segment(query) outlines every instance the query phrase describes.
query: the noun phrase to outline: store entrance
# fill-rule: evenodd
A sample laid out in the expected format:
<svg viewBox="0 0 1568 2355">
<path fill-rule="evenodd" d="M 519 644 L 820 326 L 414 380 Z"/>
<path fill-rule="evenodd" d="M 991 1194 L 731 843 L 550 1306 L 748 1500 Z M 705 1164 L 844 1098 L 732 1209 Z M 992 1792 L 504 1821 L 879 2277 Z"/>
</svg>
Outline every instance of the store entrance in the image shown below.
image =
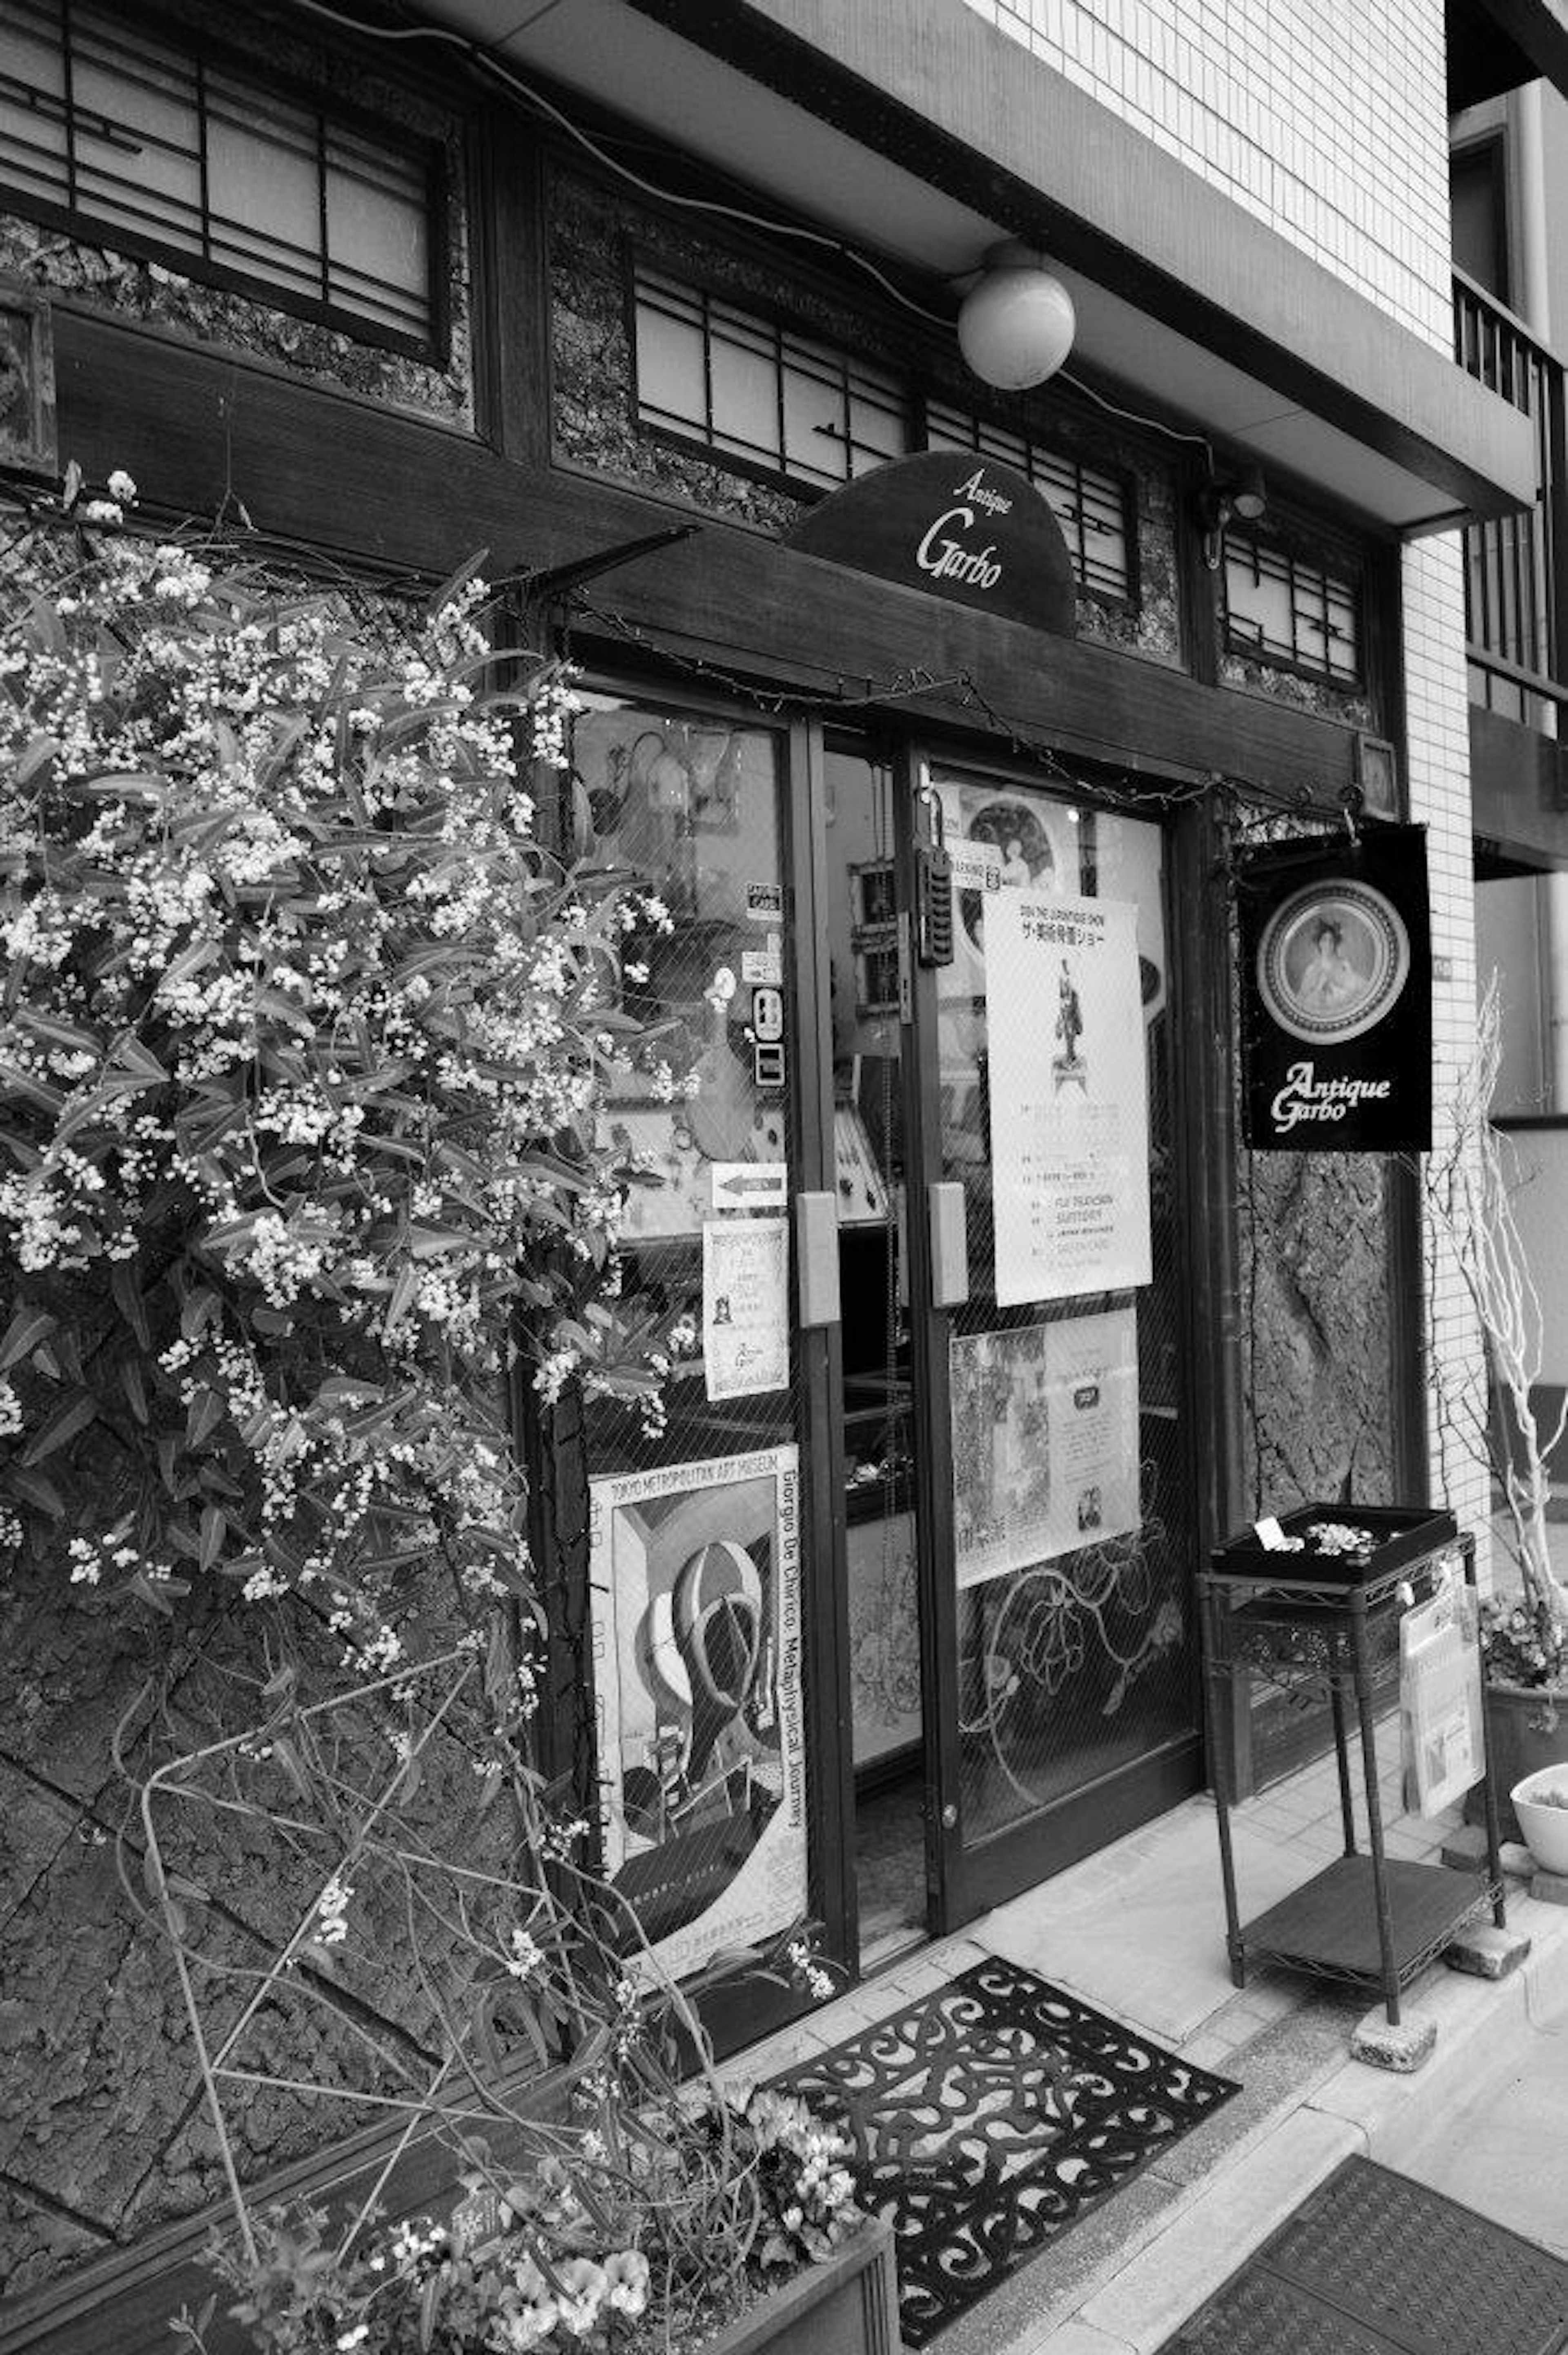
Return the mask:
<svg viewBox="0 0 1568 2355">
<path fill-rule="evenodd" d="M 1200 1769 L 1189 1595 L 1193 1513 L 1176 1139 L 1171 962 L 1165 914 L 1165 837 L 1157 822 L 1103 806 L 1068 778 L 1058 790 L 829 741 L 824 751 L 827 929 L 842 1307 L 844 1636 L 848 1665 L 856 1914 L 863 1969 L 1044 1878 L 1194 1788 Z"/>
</svg>

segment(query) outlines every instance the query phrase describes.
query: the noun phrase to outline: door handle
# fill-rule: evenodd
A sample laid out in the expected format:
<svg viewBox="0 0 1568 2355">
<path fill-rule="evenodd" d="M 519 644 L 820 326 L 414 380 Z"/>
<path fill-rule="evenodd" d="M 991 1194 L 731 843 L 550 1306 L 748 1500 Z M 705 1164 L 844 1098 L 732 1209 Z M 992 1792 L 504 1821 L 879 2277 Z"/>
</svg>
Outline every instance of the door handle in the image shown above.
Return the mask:
<svg viewBox="0 0 1568 2355">
<path fill-rule="evenodd" d="M 836 1198 L 828 1192 L 801 1192 L 796 1195 L 796 1232 L 799 1315 L 801 1329 L 816 1329 L 841 1322 L 838 1214 Z"/>
<path fill-rule="evenodd" d="M 969 1296 L 965 1195 L 961 1182 L 948 1181 L 933 1184 L 928 1190 L 928 1203 L 933 1305 L 941 1309 L 966 1305 Z"/>
</svg>

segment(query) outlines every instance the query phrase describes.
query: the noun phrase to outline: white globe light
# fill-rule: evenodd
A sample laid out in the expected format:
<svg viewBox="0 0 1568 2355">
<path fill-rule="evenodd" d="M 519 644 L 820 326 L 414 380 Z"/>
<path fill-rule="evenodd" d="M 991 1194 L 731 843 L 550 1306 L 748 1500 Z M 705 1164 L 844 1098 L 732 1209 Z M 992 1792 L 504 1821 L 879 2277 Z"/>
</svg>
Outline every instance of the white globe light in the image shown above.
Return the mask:
<svg viewBox="0 0 1568 2355">
<path fill-rule="evenodd" d="M 999 389 L 1023 390 L 1043 383 L 1063 365 L 1072 347 L 1075 327 L 1075 307 L 1065 285 L 1044 267 L 1042 256 L 1027 246 L 1011 242 L 992 249 L 986 258 L 983 274 L 963 301 L 957 327 L 959 348 L 968 366 L 986 383 Z"/>
</svg>

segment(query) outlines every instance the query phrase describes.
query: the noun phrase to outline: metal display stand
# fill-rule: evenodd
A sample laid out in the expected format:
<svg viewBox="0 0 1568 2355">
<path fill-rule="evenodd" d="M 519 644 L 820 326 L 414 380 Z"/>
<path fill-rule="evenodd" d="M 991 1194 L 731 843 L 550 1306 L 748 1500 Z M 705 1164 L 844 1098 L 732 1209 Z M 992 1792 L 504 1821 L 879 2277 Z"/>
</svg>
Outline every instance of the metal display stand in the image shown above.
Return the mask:
<svg viewBox="0 0 1568 2355">
<path fill-rule="evenodd" d="M 1436 1587 L 1439 1560 L 1460 1553 L 1467 1585 L 1476 1586 L 1474 1537 L 1466 1532 L 1359 1584 L 1290 1576 L 1291 1554 L 1279 1555 L 1280 1572 L 1216 1567 L 1197 1576 L 1206 1720 L 1214 1789 L 1233 1983 L 1245 1987 L 1248 1962 L 1267 1960 L 1382 1993 L 1390 2025 L 1400 2024 L 1400 1994 L 1459 1931 L 1489 1907 L 1497 1927 L 1506 1923 L 1496 1797 L 1489 1758 L 1483 1779 L 1488 1877 L 1386 1857 L 1375 1752 L 1372 1665 L 1373 1631 L 1399 1615 L 1402 1585 Z M 1345 1853 L 1292 1894 L 1245 1924 L 1240 1921 L 1231 1826 L 1232 1764 L 1220 1700 L 1238 1663 L 1258 1669 L 1291 1689 L 1328 1697 L 1331 1710 Z M 1367 1853 L 1359 1851 L 1353 1814 L 1347 1701 L 1354 1696 L 1367 1819 Z"/>
</svg>

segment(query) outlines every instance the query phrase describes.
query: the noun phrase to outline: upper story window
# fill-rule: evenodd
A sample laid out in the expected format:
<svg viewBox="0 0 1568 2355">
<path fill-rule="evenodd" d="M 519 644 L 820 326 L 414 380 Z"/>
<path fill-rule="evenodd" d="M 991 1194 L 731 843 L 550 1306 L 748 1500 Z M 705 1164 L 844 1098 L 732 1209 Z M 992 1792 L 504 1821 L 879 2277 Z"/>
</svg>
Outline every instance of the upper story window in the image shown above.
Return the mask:
<svg viewBox="0 0 1568 2355">
<path fill-rule="evenodd" d="M 8 0 L 8 35 L 0 59 L 0 202 L 74 233 L 267 299 L 366 339 L 426 355 L 437 345 L 435 153 L 429 142 L 329 109 L 166 31 L 155 36 L 82 0 Z"/>
<path fill-rule="evenodd" d="M 1118 475 L 1083 464 L 959 408 L 927 400 L 910 380 L 657 269 L 639 259 L 633 266 L 637 412 L 640 422 L 729 462 L 800 485 L 831 488 L 916 449 L 973 451 L 1012 464 L 1036 485 L 1062 526 L 1081 586 L 1100 595 L 1128 600 L 1133 594 L 1133 558 L 1125 485 Z"/>
<path fill-rule="evenodd" d="M 1084 588 L 1108 597 L 1128 598 L 1134 591 L 1125 485 L 1117 475 L 1045 448 L 1032 440 L 963 411 L 933 402 L 926 405 L 927 447 L 971 450 L 1011 464 L 1028 478 L 1046 499 L 1065 538 L 1077 579 Z"/>
<path fill-rule="evenodd" d="M 817 485 L 833 486 L 912 449 L 905 389 L 897 378 L 724 299 L 640 263 L 635 272 L 637 401 L 640 419 L 769 472 Z"/>
<path fill-rule="evenodd" d="M 1231 526 L 1225 532 L 1224 552 L 1224 623 L 1227 642 L 1232 650 L 1341 685 L 1360 685 L 1362 677 L 1359 595 L 1354 581 L 1332 571 L 1321 561 Z"/>
</svg>

